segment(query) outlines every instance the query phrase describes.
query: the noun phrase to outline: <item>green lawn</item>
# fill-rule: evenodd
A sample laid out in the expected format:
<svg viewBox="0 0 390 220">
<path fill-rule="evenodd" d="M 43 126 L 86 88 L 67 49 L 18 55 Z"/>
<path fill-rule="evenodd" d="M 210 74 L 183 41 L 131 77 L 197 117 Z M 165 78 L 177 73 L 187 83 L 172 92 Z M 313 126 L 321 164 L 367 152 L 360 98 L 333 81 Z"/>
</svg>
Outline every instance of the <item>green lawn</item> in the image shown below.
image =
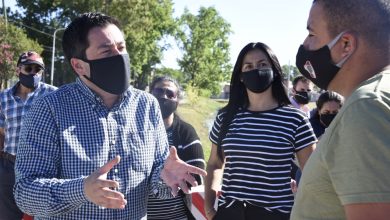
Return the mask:
<svg viewBox="0 0 390 220">
<path fill-rule="evenodd" d="M 213 123 L 217 111 L 226 104 L 218 101 L 206 98 L 200 98 L 196 105 L 191 105 L 185 102 L 179 105 L 178 114 L 183 120 L 192 125 L 195 129 L 200 138 L 204 151 L 205 159 L 207 163 L 210 153 L 211 147 L 211 143 L 208 138 L 209 132 L 209 126 Z"/>
</svg>

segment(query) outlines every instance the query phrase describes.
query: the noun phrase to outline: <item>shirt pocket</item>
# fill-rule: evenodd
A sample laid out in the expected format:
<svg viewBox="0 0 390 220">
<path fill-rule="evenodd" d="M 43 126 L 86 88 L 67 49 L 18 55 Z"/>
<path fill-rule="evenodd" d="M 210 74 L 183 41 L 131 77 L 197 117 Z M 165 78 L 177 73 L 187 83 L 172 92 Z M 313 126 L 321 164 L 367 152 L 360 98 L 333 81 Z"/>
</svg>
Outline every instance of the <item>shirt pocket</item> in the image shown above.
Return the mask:
<svg viewBox="0 0 390 220">
<path fill-rule="evenodd" d="M 133 170 L 140 172 L 145 172 L 149 173 L 151 171 L 153 164 L 155 154 L 156 146 L 155 134 L 155 130 L 146 130 L 140 131 L 130 132 L 127 136 L 128 149 L 127 149 L 130 161 L 130 164 Z"/>
</svg>

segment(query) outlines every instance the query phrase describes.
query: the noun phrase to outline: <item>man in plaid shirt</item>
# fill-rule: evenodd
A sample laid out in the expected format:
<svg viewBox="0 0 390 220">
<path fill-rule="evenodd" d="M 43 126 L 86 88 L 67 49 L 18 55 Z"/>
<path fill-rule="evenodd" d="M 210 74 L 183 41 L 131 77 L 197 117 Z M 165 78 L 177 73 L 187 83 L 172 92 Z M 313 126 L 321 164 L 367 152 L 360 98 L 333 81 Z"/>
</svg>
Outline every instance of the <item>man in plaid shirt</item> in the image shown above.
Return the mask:
<svg viewBox="0 0 390 220">
<path fill-rule="evenodd" d="M 0 182 L 0 219 L 21 219 L 22 213 L 16 205 L 13 195 L 13 188 L 15 181 L 14 165 L 17 149 L 19 142 L 19 134 L 22 123 L 23 117 L 35 101 L 50 92 L 54 91 L 57 88 L 41 82 L 42 74 L 44 71 L 44 65 L 42 57 L 37 53 L 33 51 L 29 51 L 21 54 L 18 60 L 16 74 L 19 78 L 18 82 L 10 88 L 5 90 L 0 93 L 0 175 L 2 179 Z"/>
</svg>

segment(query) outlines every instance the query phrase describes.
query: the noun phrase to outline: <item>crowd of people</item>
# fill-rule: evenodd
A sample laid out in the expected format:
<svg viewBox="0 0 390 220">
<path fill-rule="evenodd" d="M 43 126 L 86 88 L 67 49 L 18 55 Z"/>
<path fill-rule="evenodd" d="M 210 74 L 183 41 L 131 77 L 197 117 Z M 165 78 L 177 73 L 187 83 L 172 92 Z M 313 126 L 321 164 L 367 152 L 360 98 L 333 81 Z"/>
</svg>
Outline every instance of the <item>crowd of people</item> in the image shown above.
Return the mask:
<svg viewBox="0 0 390 220">
<path fill-rule="evenodd" d="M 308 18 L 307 27 L 309 34 L 297 51 L 296 65 L 302 75 L 294 78 L 290 92 L 283 82 L 283 74 L 276 54 L 264 42 L 249 43 L 239 52 L 231 77 L 228 103 L 217 114 L 209 135 L 211 146 L 210 156 L 206 164 L 201 142 L 193 126 L 180 118 L 176 111 L 182 98 L 182 89 L 178 82 L 170 76 L 156 76 L 146 92 L 136 89 L 129 85 L 130 63 L 123 34 L 117 19 L 100 13 L 85 13 L 73 20 L 65 30 L 62 41 L 63 51 L 76 76 L 76 82 L 56 88 L 40 81 L 45 68 L 42 57 L 34 51 L 23 52 L 17 61 L 16 76 L 20 79 L 16 84 L 0 93 L 0 220 L 22 219 L 25 212 L 37 219 L 168 219 L 176 220 L 196 219 L 191 212 L 191 186 L 204 185 L 205 196 L 204 211 L 208 220 L 272 220 L 337 219 L 360 220 L 367 219 L 384 220 L 390 217 L 390 177 L 386 175 L 390 159 L 390 2 L 386 0 L 314 0 Z M 313 100 L 312 94 L 315 89 L 321 90 L 318 99 Z"/>
</svg>

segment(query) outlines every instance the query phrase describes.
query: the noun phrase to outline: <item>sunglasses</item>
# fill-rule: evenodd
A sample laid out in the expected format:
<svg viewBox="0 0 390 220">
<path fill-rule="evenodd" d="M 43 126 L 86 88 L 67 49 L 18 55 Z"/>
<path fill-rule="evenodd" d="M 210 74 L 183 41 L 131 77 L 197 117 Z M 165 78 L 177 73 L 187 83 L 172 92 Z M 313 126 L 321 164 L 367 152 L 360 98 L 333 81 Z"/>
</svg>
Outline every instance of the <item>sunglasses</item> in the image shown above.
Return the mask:
<svg viewBox="0 0 390 220">
<path fill-rule="evenodd" d="M 37 65 L 24 65 L 20 68 L 26 73 L 32 73 L 32 72 L 37 74 L 43 72 L 43 68 L 41 66 Z"/>
<path fill-rule="evenodd" d="M 177 93 L 176 92 L 171 90 L 167 88 L 155 88 L 152 90 L 152 94 L 157 97 L 164 97 L 166 95 L 168 99 L 175 99 L 177 97 Z"/>
</svg>

